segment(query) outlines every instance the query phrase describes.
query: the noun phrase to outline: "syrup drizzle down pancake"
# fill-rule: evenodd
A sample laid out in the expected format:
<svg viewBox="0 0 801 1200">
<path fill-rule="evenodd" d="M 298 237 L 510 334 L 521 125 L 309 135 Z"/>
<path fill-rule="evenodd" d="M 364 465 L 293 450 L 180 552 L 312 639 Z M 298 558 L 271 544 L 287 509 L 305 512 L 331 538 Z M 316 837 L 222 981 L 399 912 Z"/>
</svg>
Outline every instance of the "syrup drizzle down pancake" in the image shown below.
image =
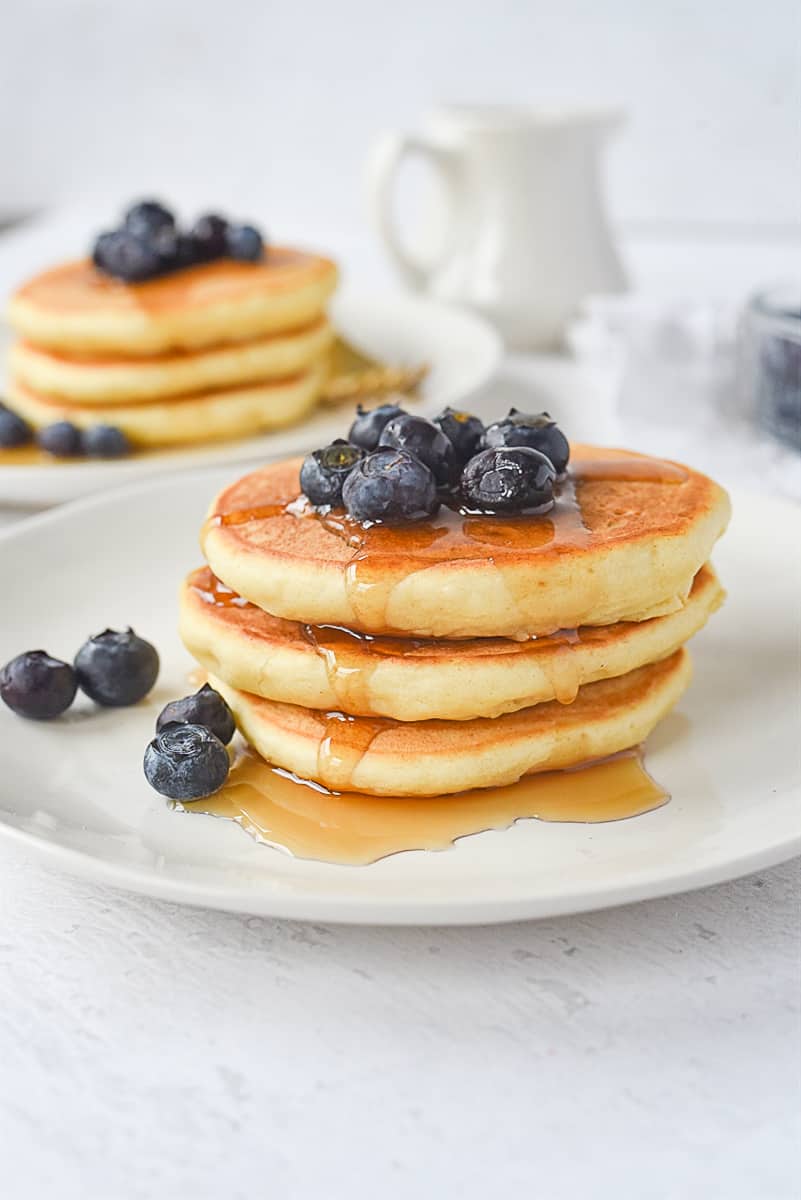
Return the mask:
<svg viewBox="0 0 801 1200">
<path fill-rule="evenodd" d="M 695 577 L 728 522 L 729 506 L 726 493 L 707 477 L 677 465 L 626 452 L 574 446 L 569 480 L 562 485 L 553 511 L 545 516 L 500 518 L 466 515 L 444 508 L 434 518 L 412 525 L 363 527 L 340 513 L 319 514 L 299 498 L 298 461 L 268 465 L 225 489 L 212 504 L 200 541 L 214 574 L 234 591 L 275 616 L 318 625 L 337 625 L 367 633 L 434 638 L 507 637 L 526 639 L 564 628 L 642 620 L 681 609 Z"/>
<path fill-rule="evenodd" d="M 281 767 L 304 779 L 312 779 L 335 791 L 356 791 L 379 795 L 443 795 L 468 789 L 510 784 L 530 772 L 560 769 L 613 754 L 642 742 L 657 723 L 671 709 L 689 684 L 692 664 L 684 648 L 661 662 L 583 687 L 572 704 L 546 703 L 494 718 L 465 721 L 434 720 L 409 723 L 324 712 L 268 700 L 239 691 L 213 675 L 208 680 L 227 700 L 245 737 L 267 762 Z"/>
<path fill-rule="evenodd" d="M 569 630 L 523 642 L 500 638 L 428 641 L 375 636 L 331 626 L 315 626 L 271 617 L 220 583 L 206 566 L 190 574 L 181 592 L 181 635 L 188 650 L 206 669 L 238 689 L 269 699 L 325 710 L 340 709 L 354 715 L 389 717 L 404 721 L 490 717 L 552 700 L 570 704 L 584 684 L 619 675 L 669 656 L 695 634 L 723 601 L 723 592 L 710 566 L 699 571 L 685 606 L 677 612 L 651 620 Z"/>
</svg>

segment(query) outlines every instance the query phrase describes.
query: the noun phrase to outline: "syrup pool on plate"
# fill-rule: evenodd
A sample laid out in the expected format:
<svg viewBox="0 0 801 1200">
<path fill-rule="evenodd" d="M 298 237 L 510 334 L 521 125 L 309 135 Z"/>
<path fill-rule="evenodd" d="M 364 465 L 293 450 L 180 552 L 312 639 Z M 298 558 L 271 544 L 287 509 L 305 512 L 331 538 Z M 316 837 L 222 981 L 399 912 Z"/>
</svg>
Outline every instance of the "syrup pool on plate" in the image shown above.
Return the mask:
<svg viewBox="0 0 801 1200">
<path fill-rule="evenodd" d="M 248 748 L 238 755 L 225 786 L 213 796 L 179 806 L 186 812 L 206 814 L 235 821 L 254 838 L 298 857 L 345 865 L 365 865 L 406 850 L 444 850 L 460 838 L 485 831 L 504 829 L 524 818 L 552 822 L 599 823 L 637 816 L 663 806 L 670 798 L 645 770 L 640 752 L 632 750 L 580 768 L 530 775 L 511 785 L 437 797 L 383 797 L 331 791 L 318 784 L 300 780 L 268 764 Z"/>
</svg>

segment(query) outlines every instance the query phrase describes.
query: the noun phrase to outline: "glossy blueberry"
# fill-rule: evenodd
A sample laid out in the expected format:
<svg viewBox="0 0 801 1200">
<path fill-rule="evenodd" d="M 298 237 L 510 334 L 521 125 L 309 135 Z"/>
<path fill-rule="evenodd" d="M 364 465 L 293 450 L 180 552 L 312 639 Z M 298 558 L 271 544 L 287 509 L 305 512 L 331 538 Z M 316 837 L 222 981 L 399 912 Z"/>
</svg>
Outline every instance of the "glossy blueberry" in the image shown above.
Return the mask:
<svg viewBox="0 0 801 1200">
<path fill-rule="evenodd" d="M 0 447 L 14 447 L 28 444 L 33 438 L 33 429 L 20 415 L 0 403 Z"/>
<path fill-rule="evenodd" d="M 207 261 L 222 257 L 227 254 L 227 247 L 226 238 L 228 223 L 221 217 L 215 214 L 206 214 L 196 221 L 190 232 L 200 257 Z"/>
<path fill-rule="evenodd" d="M 145 239 L 134 234 L 127 230 L 121 230 L 108 235 L 102 235 L 96 244 L 93 256 L 96 265 L 108 274 L 128 283 L 140 282 L 157 276 L 163 269 L 164 264 L 152 239 Z"/>
<path fill-rule="evenodd" d="M 338 439 L 323 449 L 314 451 L 306 457 L 301 467 L 300 476 L 301 487 L 310 502 L 316 506 L 339 506 L 342 501 L 342 487 L 350 472 L 363 457 L 364 452 L 361 448 L 353 446 L 341 439 Z"/>
<path fill-rule="evenodd" d="M 478 451 L 480 442 L 485 430 L 483 422 L 478 418 L 465 412 L 446 407 L 433 421 L 452 443 L 459 464 L 463 465 Z"/>
<path fill-rule="evenodd" d="M 262 236 L 258 230 L 252 226 L 246 225 L 229 225 L 226 231 L 226 245 L 228 255 L 233 259 L 252 262 L 258 261 L 263 255 L 264 245 Z"/>
<path fill-rule="evenodd" d="M 536 414 L 525 414 L 513 408 L 504 419 L 489 426 L 484 433 L 481 445 L 485 448 L 495 448 L 503 446 L 526 446 L 546 455 L 554 465 L 557 475 L 563 475 L 567 467 L 570 451 L 568 440 L 547 412 Z"/>
<path fill-rule="evenodd" d="M 87 456 L 97 458 L 114 458 L 123 457 L 131 453 L 131 445 L 125 433 L 119 427 L 103 424 L 97 424 L 82 432 L 82 441 L 83 451 Z"/>
<path fill-rule="evenodd" d="M 158 717 L 156 727 L 158 733 L 168 724 L 180 724 L 201 725 L 210 730 L 223 744 L 227 744 L 233 736 L 236 728 L 234 718 L 230 708 L 222 696 L 207 683 L 196 693 L 168 703 Z"/>
<path fill-rule="evenodd" d="M 36 435 L 37 444 L 48 453 L 56 457 L 68 458 L 81 456 L 83 452 L 83 443 L 81 430 L 69 421 L 58 421 L 39 429 Z"/>
<path fill-rule="evenodd" d="M 403 414 L 394 418 L 386 424 L 379 437 L 379 447 L 386 446 L 405 450 L 414 455 L 432 472 L 438 485 L 446 485 L 452 481 L 457 465 L 455 452 L 452 443 L 439 427 L 421 416 L 409 414 Z"/>
<path fill-rule="evenodd" d="M 73 668 L 68 664 L 52 657 L 42 650 L 25 652 L 13 659 L 0 669 L 0 698 L 17 714 L 31 719 L 48 720 L 60 715 L 70 706 L 76 694 L 77 682 Z"/>
<path fill-rule="evenodd" d="M 138 237 L 148 240 L 161 231 L 166 230 L 175 230 L 175 218 L 173 213 L 158 201 L 150 200 L 145 200 L 130 207 L 125 214 L 124 229 Z"/>
<path fill-rule="evenodd" d="M 100 705 L 112 707 L 132 705 L 140 700 L 152 689 L 159 672 L 159 658 L 155 648 L 129 628 L 124 631 L 107 630 L 90 638 L 77 653 L 74 663 L 79 686 L 93 700 Z"/>
<path fill-rule="evenodd" d="M 169 723 L 161 729 L 147 747 L 144 757 L 144 773 L 151 786 L 161 794 L 175 800 L 188 801 L 198 799 L 216 792 L 226 780 L 230 767 L 228 754 L 222 742 L 206 726 L 195 724 Z"/>
<path fill-rule="evenodd" d="M 362 405 L 357 405 L 357 415 L 349 430 L 348 440 L 351 444 L 359 446 L 368 451 L 372 451 L 377 447 L 380 436 L 387 423 L 394 418 L 404 414 L 404 410 L 398 405 L 387 403 L 370 410 L 365 409 Z"/>
<path fill-rule="evenodd" d="M 553 505 L 556 474 L 552 461 L 539 451 L 526 447 L 501 447 L 483 450 L 469 461 L 462 474 L 461 491 L 465 505 L 469 510 L 490 513 L 523 513 L 534 514 L 548 511 Z"/>
<path fill-rule="evenodd" d="M 433 515 L 439 507 L 435 477 L 430 470 L 415 456 L 409 452 L 391 447 L 381 447 L 364 457 L 349 474 L 342 489 L 342 500 L 349 514 L 361 522 L 386 522 L 418 520 Z"/>
</svg>

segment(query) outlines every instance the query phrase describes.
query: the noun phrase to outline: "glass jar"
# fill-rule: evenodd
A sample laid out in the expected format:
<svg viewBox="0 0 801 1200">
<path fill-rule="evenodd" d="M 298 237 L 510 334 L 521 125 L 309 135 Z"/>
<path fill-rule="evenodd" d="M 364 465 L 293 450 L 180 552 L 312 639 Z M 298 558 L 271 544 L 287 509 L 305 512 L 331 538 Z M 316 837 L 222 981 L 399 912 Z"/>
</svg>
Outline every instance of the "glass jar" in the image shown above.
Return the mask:
<svg viewBox="0 0 801 1200">
<path fill-rule="evenodd" d="M 776 438 L 801 451 L 801 287 L 783 286 L 756 294 L 749 303 L 744 326 L 744 348 L 746 357 L 744 378 L 753 412 L 758 423 Z"/>
</svg>

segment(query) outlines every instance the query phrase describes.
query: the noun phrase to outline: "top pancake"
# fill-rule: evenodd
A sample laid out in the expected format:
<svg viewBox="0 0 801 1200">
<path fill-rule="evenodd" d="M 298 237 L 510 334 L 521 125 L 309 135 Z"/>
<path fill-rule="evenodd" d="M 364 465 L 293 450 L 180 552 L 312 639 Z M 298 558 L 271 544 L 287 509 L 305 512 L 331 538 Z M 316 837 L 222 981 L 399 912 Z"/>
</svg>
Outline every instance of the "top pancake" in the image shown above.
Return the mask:
<svg viewBox="0 0 801 1200">
<path fill-rule="evenodd" d="M 369 633 L 391 633 L 428 638 L 506 637 L 521 638 L 582 626 L 642 620 L 681 608 L 694 578 L 727 523 L 730 509 L 727 494 L 709 478 L 691 470 L 624 451 L 573 446 L 570 475 L 552 512 L 546 516 L 506 518 L 460 515 L 444 508 L 433 520 L 412 524 L 364 528 L 341 514 L 317 515 L 299 496 L 299 460 L 268 465 L 225 489 L 213 503 L 200 540 L 214 574 L 241 596 L 276 616 L 309 623 L 339 625 Z"/>
<path fill-rule="evenodd" d="M 224 259 L 179 271 L 141 283 L 127 284 L 98 271 L 89 260 L 71 261 L 35 276 L 13 293 L 7 313 L 13 329 L 33 344 L 75 353 L 145 355 L 160 354 L 175 349 L 193 349 L 249 339 L 297 328 L 316 320 L 337 282 L 337 267 L 327 259 L 289 248 L 270 247 L 260 263 L 247 263 Z"/>
</svg>

